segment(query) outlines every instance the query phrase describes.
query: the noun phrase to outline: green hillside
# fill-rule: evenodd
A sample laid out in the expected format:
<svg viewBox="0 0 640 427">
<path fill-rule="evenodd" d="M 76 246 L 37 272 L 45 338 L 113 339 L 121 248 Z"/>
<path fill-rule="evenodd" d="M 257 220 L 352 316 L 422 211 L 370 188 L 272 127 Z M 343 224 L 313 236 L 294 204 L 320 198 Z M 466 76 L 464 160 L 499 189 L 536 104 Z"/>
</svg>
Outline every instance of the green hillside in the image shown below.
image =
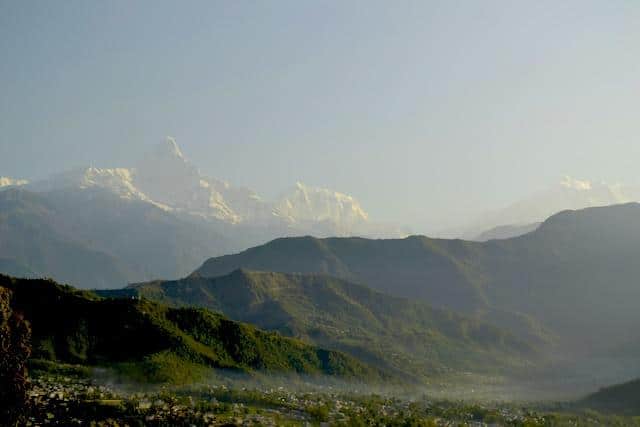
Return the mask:
<svg viewBox="0 0 640 427">
<path fill-rule="evenodd" d="M 119 296 L 141 296 L 175 306 L 199 306 L 222 312 L 232 319 L 247 322 L 319 345 L 342 350 L 369 362 L 405 375 L 425 377 L 453 370 L 484 372 L 525 366 L 537 356 L 534 343 L 527 343 L 500 329 L 481 321 L 456 314 L 450 311 L 434 309 L 422 302 L 393 297 L 374 291 L 369 288 L 325 275 L 287 274 L 238 270 L 228 275 L 216 278 L 193 277 L 177 281 L 156 282 L 134 285 L 121 291 L 104 291 L 102 295 Z"/>
<path fill-rule="evenodd" d="M 103 299 L 92 293 L 57 284 L 53 281 L 16 279 L 0 275 L 0 286 L 7 288 L 13 293 L 13 310 L 23 313 L 32 326 L 33 336 L 33 358 L 67 363 L 111 366 L 126 374 L 140 380 L 167 381 L 185 381 L 197 379 L 206 367 L 221 368 L 247 372 L 254 370 L 315 375 L 324 374 L 366 380 L 380 378 L 378 371 L 369 367 L 342 353 L 320 349 L 272 332 L 265 332 L 249 325 L 233 321 L 205 309 L 185 308 L 171 308 L 142 299 Z"/>
<path fill-rule="evenodd" d="M 579 353 L 610 348 L 639 337 L 634 325 L 640 324 L 640 310 L 636 309 L 640 296 L 640 265 L 637 261 L 637 250 L 640 246 L 640 204 L 630 204 L 563 212 L 551 217 L 533 232 L 516 238 L 481 243 L 458 240 L 432 239 L 418 235 L 398 240 L 373 240 L 358 238 L 340 238 L 318 239 L 310 237 L 279 239 L 237 254 L 209 259 L 192 277 L 217 277 L 239 268 L 284 272 L 323 273 L 365 284 L 377 290 L 400 297 L 422 300 L 436 307 L 450 308 L 465 313 L 484 313 L 487 320 L 522 334 L 528 326 L 526 321 L 501 320 L 500 316 L 522 313 L 539 321 L 560 338 L 559 343 Z"/>
</svg>

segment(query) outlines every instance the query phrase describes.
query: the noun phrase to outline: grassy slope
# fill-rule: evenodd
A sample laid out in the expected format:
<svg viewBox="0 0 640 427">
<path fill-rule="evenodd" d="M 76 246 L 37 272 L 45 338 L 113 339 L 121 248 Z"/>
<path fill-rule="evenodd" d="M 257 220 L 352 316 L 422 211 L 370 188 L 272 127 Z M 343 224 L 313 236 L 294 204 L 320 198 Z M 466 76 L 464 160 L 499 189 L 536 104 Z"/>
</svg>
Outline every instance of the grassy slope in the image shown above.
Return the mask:
<svg viewBox="0 0 640 427">
<path fill-rule="evenodd" d="M 533 346 L 500 329 L 483 322 L 456 314 L 450 311 L 434 309 L 422 302 L 393 297 L 372 290 L 366 287 L 324 275 L 287 274 L 238 270 L 229 275 L 216 278 L 187 278 L 179 281 L 155 282 L 135 285 L 120 292 L 108 292 L 109 295 L 126 295 L 131 293 L 172 305 L 183 306 L 194 305 L 220 311 L 234 319 L 247 322 L 321 345 L 340 349 L 370 362 L 402 372 L 406 375 L 429 375 L 454 369 L 489 371 L 507 366 L 522 366 L 537 355 Z"/>
<path fill-rule="evenodd" d="M 364 379 L 378 379 L 378 372 L 344 354 L 320 349 L 272 332 L 264 332 L 252 326 L 232 321 L 221 315 L 212 313 L 204 309 L 175 309 L 145 300 L 133 299 L 103 299 L 91 293 L 60 285 L 52 281 L 15 279 L 0 275 L 0 284 L 14 292 L 14 309 L 23 313 L 32 324 L 34 353 L 32 357 L 69 363 L 96 365 L 114 365 L 130 374 L 144 379 L 178 381 L 193 379 L 205 367 L 224 368 L 243 371 L 260 370 L 275 372 L 293 372 L 303 374 L 325 374 Z"/>
</svg>

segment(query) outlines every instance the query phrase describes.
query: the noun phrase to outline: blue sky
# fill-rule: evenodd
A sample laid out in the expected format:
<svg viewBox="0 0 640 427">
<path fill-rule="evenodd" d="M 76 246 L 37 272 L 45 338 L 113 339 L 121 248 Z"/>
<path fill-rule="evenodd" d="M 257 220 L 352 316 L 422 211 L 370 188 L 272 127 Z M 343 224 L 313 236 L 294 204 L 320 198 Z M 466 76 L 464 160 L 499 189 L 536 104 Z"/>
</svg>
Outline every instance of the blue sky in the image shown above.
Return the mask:
<svg viewBox="0 0 640 427">
<path fill-rule="evenodd" d="M 639 184 L 640 78 L 640 2 L 634 1 L 230 1 L 226 2 L 98 1 L 0 1 L 0 175 L 34 179 L 75 166 L 132 166 L 148 147 L 169 134 L 176 137 L 184 153 L 207 174 L 252 187 L 269 198 L 297 181 L 336 189 L 355 195 L 374 218 L 408 224 L 421 232 L 440 228 L 486 209 L 500 206 L 557 182 L 563 176 Z"/>
</svg>

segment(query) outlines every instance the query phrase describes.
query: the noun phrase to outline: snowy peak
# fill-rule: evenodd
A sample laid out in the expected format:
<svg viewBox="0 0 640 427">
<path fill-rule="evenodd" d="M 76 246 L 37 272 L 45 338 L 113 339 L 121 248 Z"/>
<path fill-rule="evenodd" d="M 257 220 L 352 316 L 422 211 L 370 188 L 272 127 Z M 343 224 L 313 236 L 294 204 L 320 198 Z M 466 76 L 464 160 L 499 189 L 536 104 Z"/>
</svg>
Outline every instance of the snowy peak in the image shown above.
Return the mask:
<svg viewBox="0 0 640 427">
<path fill-rule="evenodd" d="M 133 181 L 133 170 L 124 168 L 104 168 L 86 167 L 59 173 L 46 180 L 38 181 L 28 185 L 29 189 L 42 192 L 57 190 L 69 190 L 78 189 L 82 190 L 93 189 L 98 189 L 108 191 L 124 199 L 133 200 L 138 200 L 151 203 L 165 210 L 171 210 L 168 206 L 162 204 L 154 201 L 136 187 Z"/>
<path fill-rule="evenodd" d="M 174 175 L 188 175 L 190 179 L 199 176 L 197 168 L 186 159 L 173 136 L 167 138 L 153 147 L 150 151 L 138 164 L 136 168 L 138 175 L 143 174 L 159 175 L 163 174 Z"/>
<path fill-rule="evenodd" d="M 0 188 L 4 187 L 15 186 L 20 186 L 28 184 L 28 180 L 15 179 L 7 177 L 0 176 Z"/>
<path fill-rule="evenodd" d="M 154 200 L 180 210 L 204 217 L 213 218 L 235 224 L 241 223 L 265 226 L 277 221 L 292 225 L 297 225 L 304 222 L 320 222 L 329 221 L 345 227 L 366 222 L 369 217 L 357 201 L 348 195 L 326 189 L 307 186 L 299 182 L 281 198 L 272 202 L 262 200 L 253 190 L 234 186 L 225 181 L 202 175 L 196 167 L 187 160 L 173 138 L 169 137 L 156 148 L 153 154 L 144 159 L 137 167 L 133 178 L 135 185 L 145 194 Z"/>
<path fill-rule="evenodd" d="M 357 201 L 351 196 L 324 188 L 307 186 L 302 183 L 297 182 L 293 189 L 282 197 L 276 202 L 275 211 L 278 215 L 296 221 L 313 221 L 317 222 L 328 221 L 346 225 L 352 225 L 369 221 L 368 215 Z"/>
<path fill-rule="evenodd" d="M 575 179 L 569 176 L 565 176 L 560 182 L 560 186 L 568 189 L 580 191 L 587 191 L 592 189 L 592 185 L 591 181 L 585 180 L 581 180 Z"/>
<path fill-rule="evenodd" d="M 444 234 L 473 238 L 477 235 L 493 228 L 507 226 L 511 227 L 515 226 L 520 227 L 542 222 L 552 215 L 564 210 L 577 210 L 592 207 L 640 201 L 640 188 L 573 178 L 566 175 L 557 185 L 514 203 L 502 209 L 487 213 L 466 228 L 466 230 Z"/>
<path fill-rule="evenodd" d="M 149 164 L 162 164 L 163 166 L 170 165 L 174 167 L 190 168 L 194 168 L 187 159 L 174 138 L 168 135 L 164 140 L 156 144 L 142 160 L 140 164 L 144 165 Z"/>
<path fill-rule="evenodd" d="M 172 136 L 167 136 L 164 145 L 163 150 L 167 150 L 166 151 L 169 155 L 173 157 L 183 159 L 184 161 L 184 157 L 181 150 L 177 144 L 175 138 L 171 137 Z"/>
<path fill-rule="evenodd" d="M 146 156 L 137 166 L 134 172 L 133 181 L 138 189 L 155 201 L 195 215 L 214 218 L 233 223 L 239 222 L 239 218 L 226 203 L 223 197 L 200 173 L 197 168 L 187 160 L 173 138 L 169 137 L 164 141 L 156 146 L 150 155 Z"/>
<path fill-rule="evenodd" d="M 308 186 L 299 181 L 279 198 L 272 201 L 264 200 L 254 191 L 248 188 L 235 186 L 223 180 L 205 176 L 184 155 L 174 138 L 168 137 L 157 145 L 132 168 L 81 168 L 57 174 L 46 180 L 29 185 L 35 191 L 48 191 L 60 189 L 97 189 L 106 190 L 124 199 L 144 201 L 178 214 L 201 218 L 232 225 L 245 225 L 251 228 L 263 229 L 278 235 L 286 235 L 306 233 L 325 236 L 332 235 L 372 235 L 368 232 L 378 226 L 369 222 L 369 217 L 358 201 L 349 195 L 324 188 Z M 1 185 L 14 185 L 21 182 L 2 177 Z"/>
<path fill-rule="evenodd" d="M 609 184 L 605 182 L 598 182 L 576 179 L 566 176 L 557 186 L 535 194 L 528 198 L 515 203 L 500 212 L 504 215 L 509 216 L 513 219 L 520 219 L 524 222 L 542 221 L 549 216 L 566 209 L 581 209 L 590 207 L 624 203 L 640 200 L 640 189 L 619 184 Z"/>
<path fill-rule="evenodd" d="M 625 203 L 640 200 L 640 193 L 639 189 L 625 186 L 618 184 L 609 184 L 605 182 L 594 182 L 586 180 L 576 180 L 566 176 L 561 183 L 561 187 L 565 196 L 573 198 L 577 205 L 573 208 L 578 209 L 586 207 Z"/>
<path fill-rule="evenodd" d="M 564 209 L 580 209 L 590 207 L 624 203 L 640 200 L 640 189 L 616 184 L 575 179 L 567 176 L 560 182 L 559 186 L 539 193 L 514 205 L 513 206 L 530 204 L 534 201 L 541 204 L 541 207 L 547 211 L 549 215 L 553 214 Z M 541 221 L 547 218 L 540 218 Z"/>
</svg>

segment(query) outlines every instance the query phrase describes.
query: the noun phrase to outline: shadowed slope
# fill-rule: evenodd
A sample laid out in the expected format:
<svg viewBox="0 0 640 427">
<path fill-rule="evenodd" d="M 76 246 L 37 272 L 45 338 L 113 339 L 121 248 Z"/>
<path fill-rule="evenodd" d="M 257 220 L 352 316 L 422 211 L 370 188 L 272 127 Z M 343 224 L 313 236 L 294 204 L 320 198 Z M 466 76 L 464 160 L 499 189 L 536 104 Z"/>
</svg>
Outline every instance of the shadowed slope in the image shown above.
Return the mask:
<svg viewBox="0 0 640 427">
<path fill-rule="evenodd" d="M 578 403 L 580 406 L 604 412 L 611 413 L 634 416 L 640 416 L 640 379 L 600 389 L 599 391 L 590 395 Z"/>
</svg>

